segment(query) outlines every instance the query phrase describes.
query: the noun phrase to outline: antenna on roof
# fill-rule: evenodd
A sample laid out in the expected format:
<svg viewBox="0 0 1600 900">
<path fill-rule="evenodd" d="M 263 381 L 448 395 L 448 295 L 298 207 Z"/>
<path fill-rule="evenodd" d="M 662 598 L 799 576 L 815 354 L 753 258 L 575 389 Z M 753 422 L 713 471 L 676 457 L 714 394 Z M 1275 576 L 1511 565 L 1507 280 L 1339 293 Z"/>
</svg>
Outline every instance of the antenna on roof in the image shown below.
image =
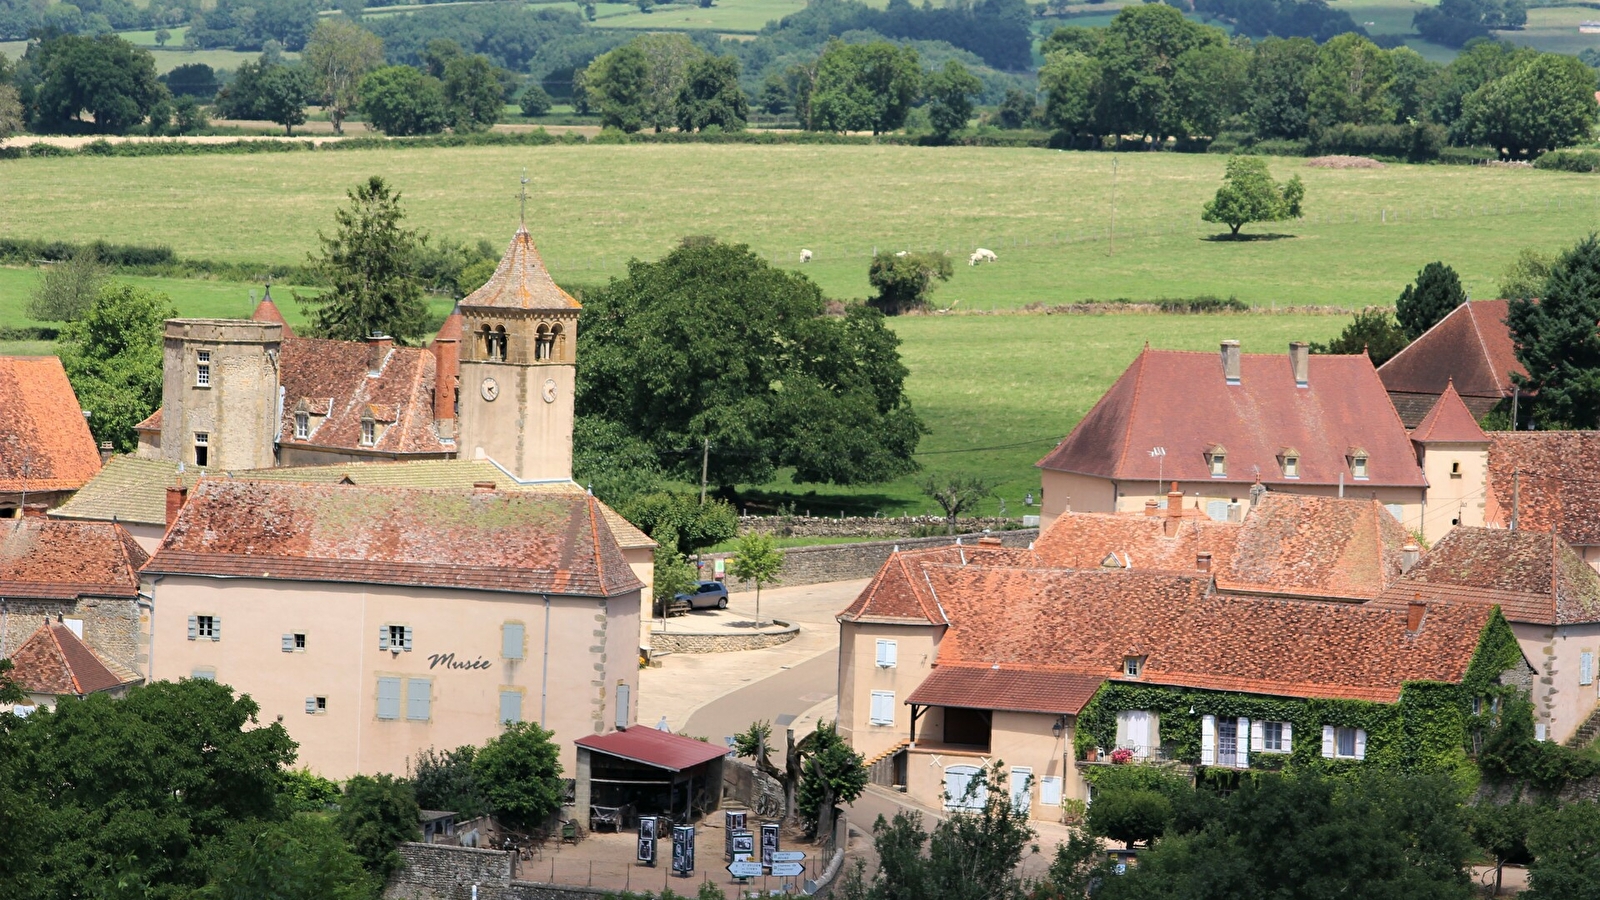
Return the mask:
<svg viewBox="0 0 1600 900">
<path fill-rule="evenodd" d="M 519 223 L 525 227 L 525 216 L 527 193 L 527 186 L 530 180 L 525 167 L 520 181 L 522 185 L 519 196 Z"/>
</svg>

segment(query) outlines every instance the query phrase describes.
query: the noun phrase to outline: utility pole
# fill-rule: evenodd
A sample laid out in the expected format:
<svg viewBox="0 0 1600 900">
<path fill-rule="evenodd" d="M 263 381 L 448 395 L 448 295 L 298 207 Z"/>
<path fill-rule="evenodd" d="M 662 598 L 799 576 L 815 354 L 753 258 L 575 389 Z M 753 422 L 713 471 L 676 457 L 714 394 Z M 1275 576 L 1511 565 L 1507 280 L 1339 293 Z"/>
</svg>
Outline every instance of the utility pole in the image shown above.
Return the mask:
<svg viewBox="0 0 1600 900">
<path fill-rule="evenodd" d="M 1118 167 L 1118 161 L 1114 156 L 1113 161 L 1113 175 L 1111 185 L 1111 201 L 1110 216 L 1109 249 L 1108 255 L 1114 256 L 1114 238 L 1116 205 L 1115 201 L 1116 197 L 1116 182 Z"/>
<path fill-rule="evenodd" d="M 709 450 L 709 437 L 704 437 L 702 464 L 702 475 L 700 495 L 700 504 L 703 506 L 706 500 L 707 478 L 708 472 Z"/>
</svg>

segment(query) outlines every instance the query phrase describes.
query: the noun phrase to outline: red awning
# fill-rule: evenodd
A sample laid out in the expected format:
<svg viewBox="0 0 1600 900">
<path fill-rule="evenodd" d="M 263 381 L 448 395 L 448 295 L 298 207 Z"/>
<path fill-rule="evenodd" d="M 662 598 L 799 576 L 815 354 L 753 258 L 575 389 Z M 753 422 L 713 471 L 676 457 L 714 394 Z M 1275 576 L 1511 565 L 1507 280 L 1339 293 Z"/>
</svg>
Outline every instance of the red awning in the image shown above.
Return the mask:
<svg viewBox="0 0 1600 900">
<path fill-rule="evenodd" d="M 626 730 L 600 735 L 585 736 L 574 741 L 577 745 L 612 756 L 675 772 L 686 770 L 726 755 L 726 748 L 714 746 L 705 742 L 648 727 L 635 726 Z"/>
</svg>

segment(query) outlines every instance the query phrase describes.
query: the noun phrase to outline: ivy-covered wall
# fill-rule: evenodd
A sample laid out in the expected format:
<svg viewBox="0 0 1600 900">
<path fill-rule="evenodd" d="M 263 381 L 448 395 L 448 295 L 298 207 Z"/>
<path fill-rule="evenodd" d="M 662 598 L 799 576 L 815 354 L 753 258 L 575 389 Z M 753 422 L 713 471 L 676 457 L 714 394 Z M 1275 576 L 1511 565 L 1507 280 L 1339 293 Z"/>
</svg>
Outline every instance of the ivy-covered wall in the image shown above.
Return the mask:
<svg viewBox="0 0 1600 900">
<path fill-rule="evenodd" d="M 1470 735 L 1488 725 L 1493 699 L 1515 689 L 1500 684 L 1502 673 L 1527 666 L 1511 629 L 1497 608 L 1480 633 L 1477 649 L 1460 684 L 1415 681 L 1404 684 L 1398 703 L 1389 704 L 1355 700 L 1290 698 L 1123 682 L 1107 682 L 1077 717 L 1074 741 L 1080 759 L 1093 747 L 1108 748 L 1115 746 L 1117 713 L 1124 710 L 1149 710 L 1159 715 L 1158 738 L 1180 761 L 1199 763 L 1202 716 L 1292 723 L 1294 737 L 1289 755 L 1250 751 L 1250 768 L 1269 769 L 1303 767 L 1335 772 L 1356 765 L 1374 765 L 1395 771 L 1444 770 L 1470 782 L 1476 775 L 1468 756 Z M 1321 757 L 1321 730 L 1326 726 L 1363 728 L 1367 735 L 1365 762 L 1332 760 Z M 1474 699 L 1481 699 L 1481 714 L 1474 714 Z"/>
</svg>

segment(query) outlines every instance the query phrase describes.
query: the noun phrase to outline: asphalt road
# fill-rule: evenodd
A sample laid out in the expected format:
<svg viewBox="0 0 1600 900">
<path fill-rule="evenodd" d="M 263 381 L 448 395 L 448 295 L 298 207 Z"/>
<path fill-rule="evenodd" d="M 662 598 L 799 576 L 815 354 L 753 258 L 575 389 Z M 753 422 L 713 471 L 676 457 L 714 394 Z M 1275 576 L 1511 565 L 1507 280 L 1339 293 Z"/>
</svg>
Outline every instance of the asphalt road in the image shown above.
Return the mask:
<svg viewBox="0 0 1600 900">
<path fill-rule="evenodd" d="M 745 731 L 753 721 L 764 720 L 773 722 L 773 743 L 775 751 L 782 752 L 784 727 L 794 718 L 784 720 L 784 716 L 796 718 L 817 704 L 836 696 L 838 653 L 835 649 L 755 682 L 712 701 L 693 713 L 683 728 L 685 734 L 708 737 L 715 744 L 723 738 Z"/>
</svg>

